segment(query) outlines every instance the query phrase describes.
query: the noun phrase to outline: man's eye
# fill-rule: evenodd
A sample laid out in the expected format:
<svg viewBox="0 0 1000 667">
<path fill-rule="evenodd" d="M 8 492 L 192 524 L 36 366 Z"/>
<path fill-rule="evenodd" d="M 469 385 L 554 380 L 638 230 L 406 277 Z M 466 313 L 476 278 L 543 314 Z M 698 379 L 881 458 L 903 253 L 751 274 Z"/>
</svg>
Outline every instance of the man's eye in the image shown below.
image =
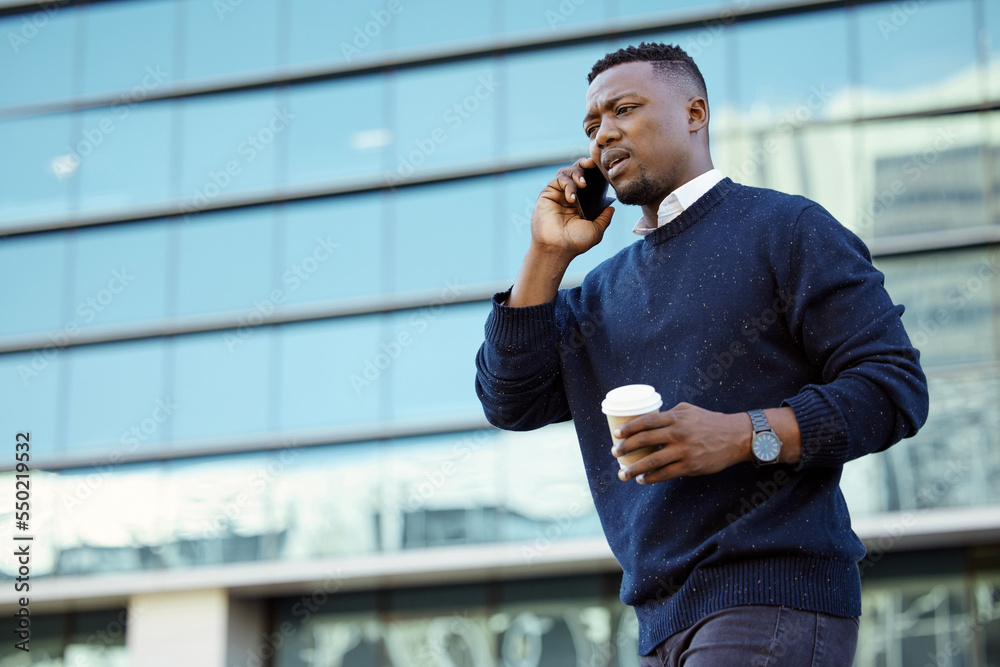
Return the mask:
<svg viewBox="0 0 1000 667">
<path fill-rule="evenodd" d="M 594 133 L 596 128 L 593 125 L 585 129 L 586 134 L 589 138 L 593 138 Z"/>
<path fill-rule="evenodd" d="M 632 109 L 633 108 L 635 108 L 631 106 L 622 106 L 617 109 L 616 112 L 617 115 L 620 116 Z"/>
</svg>

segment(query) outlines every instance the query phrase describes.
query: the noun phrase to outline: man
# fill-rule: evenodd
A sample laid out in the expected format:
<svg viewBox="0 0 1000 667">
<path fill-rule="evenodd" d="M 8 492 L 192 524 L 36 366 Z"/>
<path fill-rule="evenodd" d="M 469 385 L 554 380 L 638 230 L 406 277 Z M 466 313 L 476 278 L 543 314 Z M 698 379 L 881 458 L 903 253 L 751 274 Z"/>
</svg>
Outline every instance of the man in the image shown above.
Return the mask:
<svg viewBox="0 0 1000 667">
<path fill-rule="evenodd" d="M 860 599 L 859 562 L 865 549 L 853 531 L 839 484 L 843 463 L 912 436 L 927 418 L 926 378 L 900 321 L 902 307 L 893 305 L 864 245 L 820 206 L 804 198 L 736 184 L 713 168 L 708 143 L 709 110 L 704 82 L 696 65 L 681 48 L 643 43 L 608 55 L 591 70 L 583 127 L 590 140 L 590 156 L 560 171 L 539 196 L 532 218 L 530 247 L 511 291 L 496 296 L 477 361 L 477 390 L 490 422 L 504 429 L 523 430 L 573 418 L 595 504 L 609 543 L 624 572 L 620 598 L 637 610 L 642 665 L 851 665 L 856 645 Z M 634 231 L 644 237 L 594 269 L 579 288 L 557 288 L 571 259 L 599 243 L 615 212 L 610 206 L 593 221 L 582 218 L 576 195 L 586 185 L 582 170 L 598 165 L 623 203 L 641 205 L 643 214 Z M 613 450 L 600 402 L 610 389 L 627 384 L 653 384 L 671 409 L 633 419 L 620 427 L 621 444 Z M 615 456 L 652 445 L 659 449 L 619 471 Z"/>
</svg>

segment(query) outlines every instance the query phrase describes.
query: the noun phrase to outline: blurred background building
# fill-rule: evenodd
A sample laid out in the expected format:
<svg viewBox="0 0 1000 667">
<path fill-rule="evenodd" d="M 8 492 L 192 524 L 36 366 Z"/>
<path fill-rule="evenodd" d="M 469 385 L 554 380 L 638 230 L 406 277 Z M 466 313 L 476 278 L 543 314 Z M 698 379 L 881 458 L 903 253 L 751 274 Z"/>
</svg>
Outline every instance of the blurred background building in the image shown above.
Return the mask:
<svg viewBox="0 0 1000 667">
<path fill-rule="evenodd" d="M 637 664 L 635 616 L 617 600 L 619 574 L 594 513 L 571 424 L 515 435 L 488 428 L 473 390 L 474 362 L 491 296 L 511 283 L 527 245 L 533 200 L 557 167 L 584 155 L 583 100 L 589 67 L 607 52 L 644 39 L 679 43 L 697 60 L 708 82 L 714 162 L 734 180 L 813 197 L 868 242 L 926 366 L 932 395 L 931 419 L 917 438 L 846 467 L 843 488 L 867 545 L 858 665 L 1000 665 L 1000 86 L 1000 4 L 991 0 L 655 2 L 651 0 L 149 0 L 0 2 L 0 441 L 0 571 L 0 665 L 362 667 L 389 666 L 621 667 Z M 30 535 L 31 653 L 15 649 L 15 536 Z M 603 243 L 572 265 L 567 285 L 629 242 L 637 209 L 621 206 Z M 30 431 L 30 521 L 27 531 L 15 529 L 15 436 Z"/>
</svg>

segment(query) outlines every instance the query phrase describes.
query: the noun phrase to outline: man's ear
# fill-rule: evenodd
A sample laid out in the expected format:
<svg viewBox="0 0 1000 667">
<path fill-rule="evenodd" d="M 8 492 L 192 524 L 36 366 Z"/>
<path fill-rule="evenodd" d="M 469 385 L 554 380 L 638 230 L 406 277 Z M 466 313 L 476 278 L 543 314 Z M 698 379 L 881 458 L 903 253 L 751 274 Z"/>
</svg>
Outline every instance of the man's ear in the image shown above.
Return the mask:
<svg viewBox="0 0 1000 667">
<path fill-rule="evenodd" d="M 688 103 L 689 125 L 689 132 L 696 132 L 707 127 L 709 119 L 709 112 L 707 102 L 704 97 L 692 97 Z"/>
</svg>

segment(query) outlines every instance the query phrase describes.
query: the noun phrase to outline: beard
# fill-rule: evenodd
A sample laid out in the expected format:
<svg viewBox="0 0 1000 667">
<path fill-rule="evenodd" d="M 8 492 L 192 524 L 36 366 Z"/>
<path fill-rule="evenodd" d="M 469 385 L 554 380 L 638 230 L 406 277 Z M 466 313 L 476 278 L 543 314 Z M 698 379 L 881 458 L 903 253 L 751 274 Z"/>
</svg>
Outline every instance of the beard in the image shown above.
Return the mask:
<svg viewBox="0 0 1000 667">
<path fill-rule="evenodd" d="M 615 188 L 616 198 L 622 203 L 628 205 L 637 205 L 641 206 L 653 203 L 659 203 L 663 198 L 658 187 L 654 183 L 647 174 L 644 169 L 640 169 L 639 175 L 630 182 L 622 185 L 621 189 Z"/>
</svg>

